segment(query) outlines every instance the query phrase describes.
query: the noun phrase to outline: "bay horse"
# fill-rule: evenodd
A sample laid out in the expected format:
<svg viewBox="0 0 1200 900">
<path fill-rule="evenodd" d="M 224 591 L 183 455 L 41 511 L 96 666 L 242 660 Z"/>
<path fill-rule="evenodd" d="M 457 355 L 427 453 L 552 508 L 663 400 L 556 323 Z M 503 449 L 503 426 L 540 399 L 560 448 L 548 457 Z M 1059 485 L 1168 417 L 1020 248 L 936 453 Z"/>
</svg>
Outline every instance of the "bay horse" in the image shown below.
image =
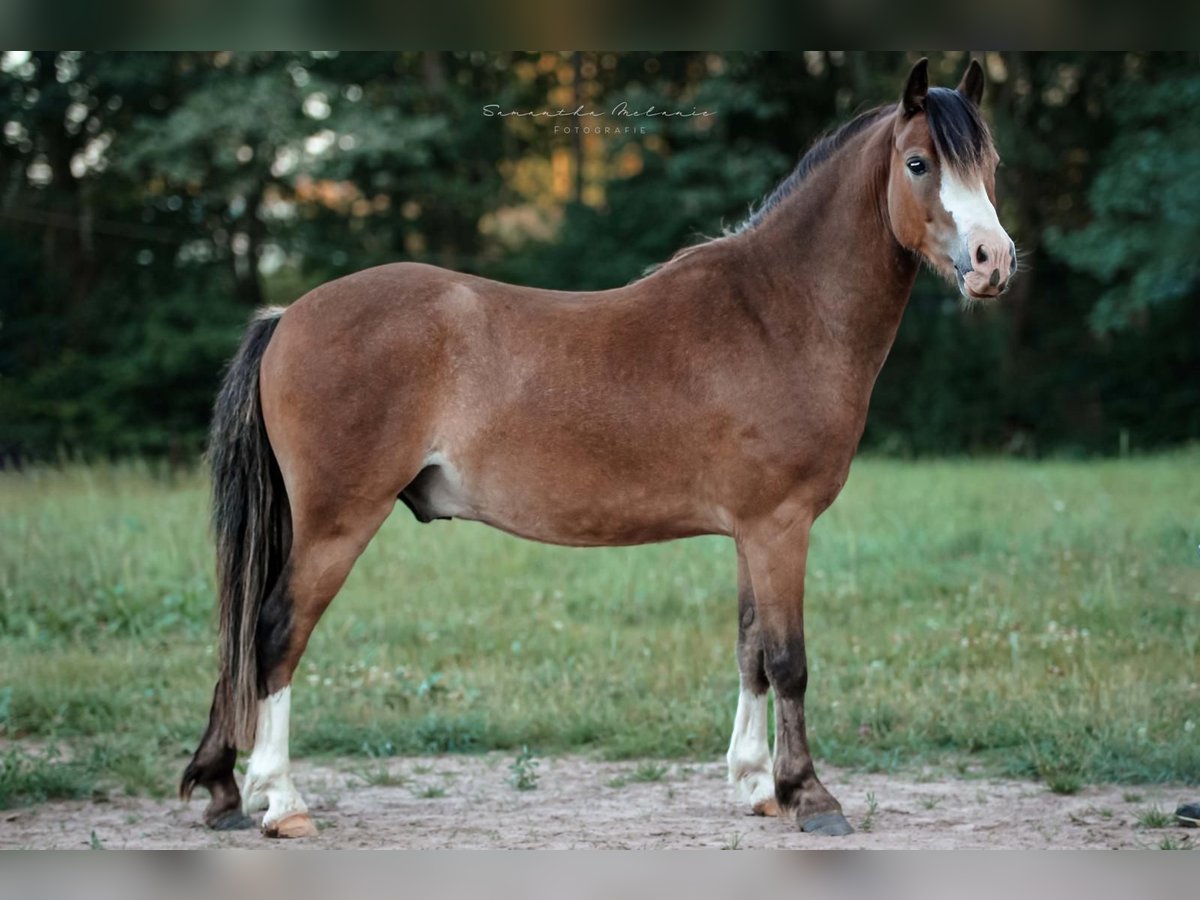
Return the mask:
<svg viewBox="0 0 1200 900">
<path fill-rule="evenodd" d="M 217 396 L 210 443 L 220 611 L 220 665 L 207 729 L 181 781 L 185 800 L 199 784 L 211 793 L 204 821 L 214 828 L 246 826 L 250 813 L 266 809 L 260 827 L 267 836 L 308 837 L 317 831 L 289 773 L 290 683 L 312 630 L 398 498 L 420 520 L 470 518 L 528 539 L 570 546 L 630 545 L 708 534 L 732 536 L 737 553 L 739 698 L 726 762 L 739 797 L 755 813 L 786 817 L 803 831 L 834 836 L 852 832 L 837 801 L 817 778 L 807 742 L 804 703 L 807 679 L 802 601 L 810 527 L 841 491 L 863 431 L 872 388 L 891 346 L 922 260 L 973 299 L 998 297 L 1016 269 L 1016 250 L 994 211 L 996 150 L 979 111 L 984 73 L 973 60 L 956 89 L 930 88 L 924 58 L 908 74 L 899 102 L 863 113 L 814 145 L 793 172 L 741 227 L 680 252 L 653 272 L 619 289 L 579 294 L 519 287 L 421 264 L 401 263 L 373 268 L 324 284 L 285 309 L 265 310 L 250 326 Z M 768 744 L 767 689 L 775 691 L 776 733 L 773 764 Z M 241 796 L 233 774 L 238 749 L 252 748 Z"/>
</svg>

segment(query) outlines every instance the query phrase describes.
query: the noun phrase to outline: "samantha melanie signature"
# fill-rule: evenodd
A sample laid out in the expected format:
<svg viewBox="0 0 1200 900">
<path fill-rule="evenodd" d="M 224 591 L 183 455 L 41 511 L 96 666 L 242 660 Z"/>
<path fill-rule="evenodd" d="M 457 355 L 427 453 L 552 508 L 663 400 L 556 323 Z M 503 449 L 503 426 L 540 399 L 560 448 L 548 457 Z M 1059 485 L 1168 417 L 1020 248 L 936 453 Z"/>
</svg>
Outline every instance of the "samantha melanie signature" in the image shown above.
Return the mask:
<svg viewBox="0 0 1200 900">
<path fill-rule="evenodd" d="M 706 118 L 716 115 L 715 111 L 699 110 L 694 107 L 690 110 L 676 110 L 660 109 L 652 104 L 644 109 L 631 109 L 626 101 L 621 101 L 609 110 L 590 109 L 582 104 L 573 109 L 558 108 L 557 110 L 505 110 L 498 104 L 488 104 L 481 108 L 485 117 L 575 118 L 598 118 L 608 116 L 619 118 Z"/>
</svg>

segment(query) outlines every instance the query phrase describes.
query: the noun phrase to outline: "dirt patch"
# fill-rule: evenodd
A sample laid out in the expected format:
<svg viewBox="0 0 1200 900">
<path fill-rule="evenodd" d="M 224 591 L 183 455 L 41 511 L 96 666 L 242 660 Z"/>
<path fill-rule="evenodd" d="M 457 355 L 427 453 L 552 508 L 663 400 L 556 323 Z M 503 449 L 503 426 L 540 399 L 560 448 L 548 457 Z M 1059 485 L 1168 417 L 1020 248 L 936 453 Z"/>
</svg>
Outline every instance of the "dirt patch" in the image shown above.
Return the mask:
<svg viewBox="0 0 1200 900">
<path fill-rule="evenodd" d="M 1156 848 L 1165 838 L 1186 847 L 1198 843 L 1197 831 L 1179 828 L 1145 829 L 1137 821 L 1151 806 L 1168 811 L 1197 791 L 1173 786 L 1087 787 L 1074 796 L 1060 796 L 1035 783 L 989 779 L 955 778 L 929 772 L 903 775 L 860 774 L 822 766 L 823 781 L 840 798 L 857 834 L 840 839 L 800 834 L 780 820 L 745 816 L 725 781 L 723 765 L 608 763 L 577 756 L 539 760 L 536 789 L 519 791 L 510 782 L 510 756 L 495 755 L 392 759 L 385 763 L 295 766 L 296 779 L 322 831 L 318 838 L 299 842 L 269 841 L 254 831 L 212 833 L 200 824 L 203 800 L 186 806 L 176 801 L 117 796 L 103 802 L 59 802 L 0 813 L 0 847 L 55 848 L 244 848 L 314 846 L 352 848 L 685 848 Z M 870 815 L 868 795 L 875 797 L 876 810 Z"/>
</svg>

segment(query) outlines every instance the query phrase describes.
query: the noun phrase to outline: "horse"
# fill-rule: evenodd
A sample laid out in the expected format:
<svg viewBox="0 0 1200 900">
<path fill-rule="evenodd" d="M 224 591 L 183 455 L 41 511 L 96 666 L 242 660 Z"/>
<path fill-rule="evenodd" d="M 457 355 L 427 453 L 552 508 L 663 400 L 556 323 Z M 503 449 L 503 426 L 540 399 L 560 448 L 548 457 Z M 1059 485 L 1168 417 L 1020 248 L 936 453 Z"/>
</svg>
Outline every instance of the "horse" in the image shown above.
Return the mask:
<svg viewBox="0 0 1200 900">
<path fill-rule="evenodd" d="M 211 793 L 203 820 L 212 828 L 248 827 L 259 810 L 267 837 L 306 837 L 318 832 L 289 773 L 290 684 L 311 633 L 365 547 L 399 500 L 419 521 L 468 518 L 534 541 L 573 546 L 629 545 L 714 534 L 733 538 L 739 590 L 736 651 L 740 688 L 726 763 L 738 797 L 753 813 L 783 817 L 804 832 L 837 836 L 852 832 L 839 803 L 817 777 L 807 740 L 804 704 L 808 678 L 803 616 L 806 557 L 812 523 L 839 496 L 861 438 L 872 393 L 922 262 L 957 286 L 967 304 L 1002 295 L 1017 267 L 1016 248 L 996 216 L 994 182 L 998 156 L 979 107 L 984 85 L 982 67 L 972 59 L 956 89 L 929 86 L 927 59 L 912 66 L 897 102 L 865 111 L 815 143 L 788 178 L 738 227 L 678 252 L 665 263 L 622 288 L 576 293 L 520 287 L 410 261 L 375 267 L 323 284 L 284 309 L 266 309 L 252 321 L 226 373 L 215 406 L 210 442 L 219 603 L 219 671 L 206 730 L 181 780 L 183 799 L 200 785 Z M 238 749 L 251 749 L 241 795 L 233 774 Z M 774 760 L 768 744 L 768 689 L 775 692 Z"/>
</svg>

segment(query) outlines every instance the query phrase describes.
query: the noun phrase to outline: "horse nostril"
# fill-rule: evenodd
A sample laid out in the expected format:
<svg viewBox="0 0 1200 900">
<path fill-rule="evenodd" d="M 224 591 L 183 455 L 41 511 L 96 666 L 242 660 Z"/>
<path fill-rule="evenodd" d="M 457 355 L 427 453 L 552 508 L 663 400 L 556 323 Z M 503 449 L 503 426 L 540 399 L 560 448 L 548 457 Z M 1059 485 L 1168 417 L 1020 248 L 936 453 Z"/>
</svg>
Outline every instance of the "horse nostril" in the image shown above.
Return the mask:
<svg viewBox="0 0 1200 900">
<path fill-rule="evenodd" d="M 989 280 L 989 284 L 993 287 L 995 287 L 999 284 L 1000 280 L 999 269 L 994 269 Z"/>
<path fill-rule="evenodd" d="M 976 256 L 977 263 L 986 263 L 988 259 L 988 256 L 982 244 L 977 247 Z"/>
</svg>

